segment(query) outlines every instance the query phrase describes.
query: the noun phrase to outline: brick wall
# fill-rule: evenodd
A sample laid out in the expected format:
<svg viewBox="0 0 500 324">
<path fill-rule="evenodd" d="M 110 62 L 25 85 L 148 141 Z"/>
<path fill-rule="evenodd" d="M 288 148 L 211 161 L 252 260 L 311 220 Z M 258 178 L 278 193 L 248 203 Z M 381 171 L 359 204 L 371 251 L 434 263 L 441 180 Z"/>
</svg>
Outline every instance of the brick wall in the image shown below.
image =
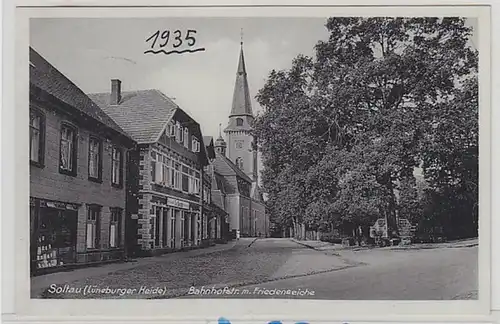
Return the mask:
<svg viewBox="0 0 500 324">
<path fill-rule="evenodd" d="M 101 232 L 100 249 L 109 249 L 109 237 L 110 207 L 118 207 L 125 210 L 125 186 L 118 188 L 111 186 L 111 166 L 112 142 L 100 136 L 103 141 L 102 158 L 102 184 L 88 180 L 88 161 L 89 135 L 97 136 L 92 130 L 83 128 L 77 122 L 70 123 L 77 128 L 77 172 L 76 177 L 59 173 L 59 161 L 61 130 L 62 122 L 68 122 L 64 115 L 55 112 L 40 104 L 33 103 L 31 104 L 45 114 L 45 140 L 44 167 L 30 165 L 30 196 L 38 198 L 82 204 L 78 211 L 77 244 L 77 252 L 82 253 L 86 252 L 86 221 L 88 204 L 95 204 L 103 206 L 101 213 Z M 123 156 L 123 167 L 126 168 L 126 149 L 121 145 Z M 125 212 L 122 218 L 122 239 L 125 234 Z M 125 185 L 125 172 L 122 172 L 123 177 L 122 181 Z"/>
</svg>

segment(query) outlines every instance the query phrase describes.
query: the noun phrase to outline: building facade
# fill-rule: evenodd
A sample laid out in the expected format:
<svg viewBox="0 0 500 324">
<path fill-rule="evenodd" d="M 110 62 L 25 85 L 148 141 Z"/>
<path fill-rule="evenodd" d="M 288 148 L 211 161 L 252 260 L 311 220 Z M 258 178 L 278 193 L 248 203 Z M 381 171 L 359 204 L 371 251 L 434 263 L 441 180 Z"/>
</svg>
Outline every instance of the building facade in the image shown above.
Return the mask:
<svg viewBox="0 0 500 324">
<path fill-rule="evenodd" d="M 243 47 L 242 42 L 236 76 L 231 110 L 229 116 L 228 126 L 224 130 L 226 141 L 220 135 L 215 144 L 217 155 L 215 166 L 215 171 L 225 177 L 228 184 L 228 189 L 226 197 L 228 211 L 230 215 L 230 229 L 234 232 L 238 232 L 243 236 L 269 236 L 269 224 L 268 217 L 258 183 L 259 179 L 258 152 L 256 140 L 252 134 L 252 129 L 254 118 L 252 108 L 250 91 L 247 78 Z"/>
<path fill-rule="evenodd" d="M 207 182 L 206 189 L 211 191 L 206 195 L 210 194 L 210 198 L 207 202 L 207 207 L 210 211 L 210 216 L 208 223 L 208 236 L 211 241 L 217 243 L 222 243 L 226 242 L 230 239 L 229 232 L 229 215 L 226 208 L 225 197 L 225 191 L 216 179 L 220 177 L 220 175 L 216 173 L 214 165 L 215 157 L 216 159 L 214 142 L 212 137 L 205 136 L 204 141 L 210 163 L 206 168 Z"/>
<path fill-rule="evenodd" d="M 136 143 L 80 89 L 40 55 L 30 47 L 30 242 L 31 274 L 37 274 L 56 271 L 69 266 L 104 262 L 124 258 L 126 249 L 125 232 L 126 186 L 125 171 L 127 167 L 126 156 Z"/>
<path fill-rule="evenodd" d="M 202 215 L 203 209 L 203 189 L 204 167 L 209 163 L 203 144 L 202 136 L 199 124 L 170 99 L 158 90 L 149 90 L 122 92 L 120 80 L 112 80 L 111 94 L 93 94 L 89 96 L 138 143 L 137 149 L 131 152 L 129 173 L 130 185 L 127 204 L 130 220 L 128 238 L 137 243 L 131 252 L 138 255 L 151 255 L 200 246 L 205 232 Z"/>
</svg>

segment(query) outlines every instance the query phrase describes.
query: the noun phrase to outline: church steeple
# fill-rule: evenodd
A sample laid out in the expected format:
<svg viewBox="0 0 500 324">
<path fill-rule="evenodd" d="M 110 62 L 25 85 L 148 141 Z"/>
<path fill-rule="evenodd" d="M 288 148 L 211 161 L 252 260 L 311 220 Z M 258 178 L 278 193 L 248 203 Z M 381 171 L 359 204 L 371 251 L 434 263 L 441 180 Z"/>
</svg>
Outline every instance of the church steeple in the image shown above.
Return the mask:
<svg viewBox="0 0 500 324">
<path fill-rule="evenodd" d="M 224 129 L 227 139 L 227 157 L 235 164 L 254 182 L 258 182 L 257 150 L 255 144 L 255 140 L 252 134 L 252 127 L 254 119 L 251 102 L 251 98 L 247 76 L 243 47 L 243 38 L 241 35 L 240 48 L 240 52 L 236 75 L 231 111 L 229 117 L 228 126 Z"/>
<path fill-rule="evenodd" d="M 231 112 L 229 117 L 236 116 L 248 116 L 253 117 L 253 113 L 251 104 L 251 100 L 246 70 L 243 47 L 243 39 L 241 39 L 240 46 L 240 53 L 236 77 L 233 95 L 233 99 Z"/>
<path fill-rule="evenodd" d="M 217 140 L 215 142 L 215 148 L 216 152 L 220 153 L 220 154 L 225 156 L 226 154 L 226 148 L 227 146 L 225 141 L 222 136 L 221 130 L 221 124 L 219 124 L 219 136 Z"/>
</svg>

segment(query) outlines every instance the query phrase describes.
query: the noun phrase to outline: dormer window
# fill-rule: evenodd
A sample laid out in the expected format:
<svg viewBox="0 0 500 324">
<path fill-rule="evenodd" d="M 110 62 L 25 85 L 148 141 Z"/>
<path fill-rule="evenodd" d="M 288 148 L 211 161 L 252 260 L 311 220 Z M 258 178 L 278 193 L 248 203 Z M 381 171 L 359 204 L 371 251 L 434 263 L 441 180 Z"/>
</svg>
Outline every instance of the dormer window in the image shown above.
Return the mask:
<svg viewBox="0 0 500 324">
<path fill-rule="evenodd" d="M 175 137 L 176 133 L 176 131 L 175 127 L 173 123 L 169 123 L 167 129 L 167 135 L 170 137 Z"/>
<path fill-rule="evenodd" d="M 192 151 L 196 153 L 200 151 L 200 144 L 196 137 L 192 136 Z"/>
<path fill-rule="evenodd" d="M 236 125 L 239 126 L 243 126 L 243 119 L 241 118 L 237 118 L 236 121 Z"/>
<path fill-rule="evenodd" d="M 181 126 L 179 122 L 177 125 L 177 140 L 179 143 L 183 143 L 183 135 L 184 135 L 182 126 Z"/>
<path fill-rule="evenodd" d="M 236 166 L 241 170 L 243 170 L 243 159 L 240 157 L 238 157 L 235 162 Z"/>
<path fill-rule="evenodd" d="M 178 142 L 182 141 L 181 140 L 181 127 L 179 123 L 176 123 L 175 126 L 175 140 Z"/>
<path fill-rule="evenodd" d="M 190 147 L 189 146 L 189 131 L 187 127 L 185 127 L 184 130 L 183 143 L 186 148 Z"/>
</svg>

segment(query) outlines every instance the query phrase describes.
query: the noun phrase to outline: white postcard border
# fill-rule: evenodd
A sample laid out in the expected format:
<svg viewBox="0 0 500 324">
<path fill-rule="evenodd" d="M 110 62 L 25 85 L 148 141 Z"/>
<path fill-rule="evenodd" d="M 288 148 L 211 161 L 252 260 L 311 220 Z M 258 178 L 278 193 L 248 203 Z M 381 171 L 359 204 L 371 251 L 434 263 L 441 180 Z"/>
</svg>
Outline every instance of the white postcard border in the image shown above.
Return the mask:
<svg viewBox="0 0 500 324">
<path fill-rule="evenodd" d="M 15 217 L 15 247 L 16 288 L 15 313 L 25 319 L 34 316 L 48 320 L 69 316 L 91 316 L 96 320 L 113 316 L 113 321 L 137 319 L 156 319 L 179 321 L 214 319 L 223 316 L 237 320 L 278 318 L 285 321 L 300 318 L 315 321 L 336 319 L 354 321 L 381 319 L 387 321 L 387 313 L 404 319 L 411 315 L 419 315 L 428 318 L 446 315 L 446 319 L 469 320 L 480 318 L 485 319 L 491 308 L 490 274 L 491 244 L 491 158 L 491 146 L 490 75 L 490 15 L 487 7 L 439 7 L 425 8 L 420 6 L 409 9 L 402 7 L 384 7 L 330 8 L 331 12 L 338 16 L 349 16 L 435 15 L 479 17 L 480 85 L 480 227 L 479 252 L 479 301 L 432 301 L 427 302 L 399 301 L 321 301 L 299 300 L 176 300 L 157 300 L 153 301 L 133 300 L 29 300 L 29 270 L 28 251 L 29 223 L 27 217 Z M 14 116 L 16 149 L 13 153 L 16 161 L 28 161 L 27 150 L 22 149 L 21 143 L 28 143 L 27 126 L 23 121 L 28 119 L 28 56 L 29 32 L 28 17 L 51 17 L 55 16 L 76 17 L 87 16 L 125 17 L 134 16 L 149 17 L 166 15 L 173 16 L 249 16 L 256 15 L 272 17 L 301 16 L 330 16 L 323 8 L 251 8 L 197 8 L 152 8 L 148 10 L 139 8 L 99 8 L 55 8 L 37 9 L 21 8 L 16 15 L 16 96 Z M 16 215 L 28 215 L 29 181 L 28 163 L 16 165 L 14 175 Z M 188 316 L 196 309 L 197 316 Z M 366 315 L 359 315 L 361 308 Z M 32 3 L 37 1 L 20 1 Z"/>
</svg>

